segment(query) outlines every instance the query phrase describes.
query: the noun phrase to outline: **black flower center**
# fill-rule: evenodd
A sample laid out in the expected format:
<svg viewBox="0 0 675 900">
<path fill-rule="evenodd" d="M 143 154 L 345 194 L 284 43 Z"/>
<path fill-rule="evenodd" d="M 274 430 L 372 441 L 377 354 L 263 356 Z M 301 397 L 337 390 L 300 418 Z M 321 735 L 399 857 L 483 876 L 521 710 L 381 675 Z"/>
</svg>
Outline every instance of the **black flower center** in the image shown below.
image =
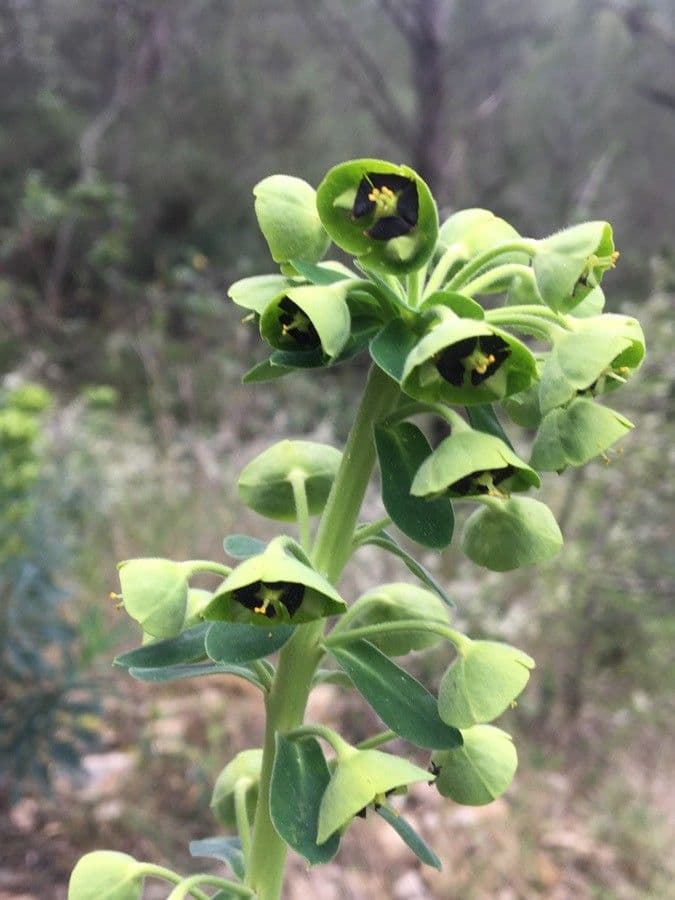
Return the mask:
<svg viewBox="0 0 675 900">
<path fill-rule="evenodd" d="M 289 297 L 285 297 L 279 302 L 279 307 L 282 311 L 278 318 L 281 328 L 282 337 L 288 339 L 297 347 L 303 350 L 314 349 L 320 345 L 320 338 L 314 326 L 308 316 Z"/>
<path fill-rule="evenodd" d="M 266 582 L 258 581 L 232 592 L 233 599 L 248 609 L 257 614 L 263 615 L 270 619 L 276 618 L 278 610 L 278 605 L 282 603 L 291 618 L 302 604 L 305 589 L 303 584 L 284 582 Z"/>
<path fill-rule="evenodd" d="M 385 241 L 408 234 L 417 225 L 419 210 L 419 203 L 417 187 L 414 180 L 401 175 L 381 173 L 366 173 L 361 180 L 352 209 L 352 220 L 369 219 L 369 226 L 364 233 L 375 240 Z"/>
<path fill-rule="evenodd" d="M 449 486 L 448 490 L 460 496 L 483 495 L 489 494 L 503 496 L 496 486 L 516 473 L 517 469 L 513 466 L 508 465 L 504 467 L 488 470 L 480 470 L 469 474 L 458 480 Z"/>
<path fill-rule="evenodd" d="M 460 340 L 441 351 L 434 359 L 435 366 L 440 375 L 452 385 L 459 388 L 463 387 L 468 372 L 472 386 L 478 386 L 496 372 L 512 352 L 506 341 L 497 335 L 481 335 Z"/>
</svg>

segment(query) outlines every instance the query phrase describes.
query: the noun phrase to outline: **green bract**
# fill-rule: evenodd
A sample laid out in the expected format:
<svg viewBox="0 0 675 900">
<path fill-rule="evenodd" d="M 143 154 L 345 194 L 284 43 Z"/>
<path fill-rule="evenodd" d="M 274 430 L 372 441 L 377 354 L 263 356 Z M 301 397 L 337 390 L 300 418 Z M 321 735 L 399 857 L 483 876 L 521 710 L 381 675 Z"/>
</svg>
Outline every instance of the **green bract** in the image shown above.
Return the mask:
<svg viewBox="0 0 675 900">
<path fill-rule="evenodd" d="M 351 319 L 346 300 L 347 291 L 354 282 L 346 279 L 330 285 L 305 285 L 288 289 L 270 302 L 265 308 L 260 320 L 260 331 L 263 338 L 275 349 L 296 353 L 319 353 L 322 360 L 334 359 L 343 350 L 350 336 Z"/>
<path fill-rule="evenodd" d="M 438 220 L 435 202 L 425 182 L 409 167 L 374 159 L 358 159 L 341 164 L 329 170 L 317 191 L 317 208 L 323 225 L 336 244 L 359 259 L 367 268 L 399 274 L 419 269 L 432 255 L 438 235 Z"/>
<path fill-rule="evenodd" d="M 445 673 L 440 685 L 438 702 L 439 716 L 448 724 L 461 729 L 482 723 L 487 723 L 496 718 L 510 706 L 525 687 L 529 678 L 530 671 L 535 665 L 532 658 L 518 649 L 506 644 L 489 641 L 473 640 L 461 645 L 457 657 Z"/>
<path fill-rule="evenodd" d="M 432 777 L 429 772 L 403 759 L 375 750 L 359 751 L 351 747 L 351 752 L 340 756 L 333 772 L 328 786 L 321 801 L 318 824 L 317 843 L 322 844 L 333 834 L 345 826 L 369 805 L 384 803 L 386 795 L 417 782 L 431 781 Z"/>
<path fill-rule="evenodd" d="M 289 521 L 295 520 L 296 514 L 294 484 L 306 492 L 308 511 L 310 515 L 317 515 L 322 511 L 342 458 L 341 452 L 330 446 L 312 442 L 283 440 L 264 451 L 244 467 L 238 481 L 239 495 L 245 504 L 262 515 L 276 520 Z"/>
<path fill-rule="evenodd" d="M 477 564 L 496 571 L 509 571 L 520 567 L 540 563 L 556 555 L 562 547 L 563 539 L 554 517 L 549 508 L 544 504 L 531 498 L 511 497 L 507 500 L 490 499 L 489 505 L 475 511 L 466 522 L 462 536 L 462 548 L 468 557 Z"/>
<path fill-rule="evenodd" d="M 262 760 L 262 749 L 251 749 L 239 752 L 222 770 L 215 783 L 210 803 L 211 811 L 219 823 L 225 828 L 236 828 L 237 822 L 235 807 L 235 791 L 242 790 L 245 796 L 246 809 L 249 820 L 253 820 L 258 793 L 258 785 Z"/>
<path fill-rule="evenodd" d="M 347 606 L 329 582 L 314 570 L 300 546 L 286 536 L 280 536 L 271 541 L 264 552 L 245 560 L 227 576 L 203 613 L 204 618 L 260 625 L 264 627 L 285 623 L 299 624 L 344 612 Z"/>
<path fill-rule="evenodd" d="M 585 299 L 599 283 L 605 270 L 614 267 L 618 255 L 615 251 L 611 227 L 607 222 L 595 221 L 581 224 L 561 231 L 539 242 L 533 261 L 533 269 L 540 294 L 545 303 L 553 309 L 563 312 L 571 310 Z"/>
<path fill-rule="evenodd" d="M 315 262 L 322 258 L 329 246 L 330 240 L 321 223 L 316 209 L 315 190 L 305 181 L 296 177 L 279 174 L 265 178 L 254 187 L 255 210 L 259 225 L 275 262 L 286 263 L 295 259 Z"/>
<path fill-rule="evenodd" d="M 452 798 L 455 802 L 466 805 L 484 805 L 491 802 L 503 793 L 512 782 L 517 766 L 517 753 L 510 736 L 502 730 L 490 725 L 477 725 L 462 731 L 463 745 L 455 749 L 435 752 L 432 756 L 432 765 L 438 773 L 435 784 L 441 795 Z"/>
<path fill-rule="evenodd" d="M 556 340 L 542 371 L 539 391 L 541 408 L 544 413 L 567 402 L 579 393 L 597 394 L 613 390 L 620 386 L 634 370 L 640 366 L 644 357 L 644 337 L 638 322 L 630 317 L 607 314 L 584 319 L 579 323 L 574 331 L 563 335 Z"/>
<path fill-rule="evenodd" d="M 354 603 L 350 611 L 350 624 L 354 627 L 362 627 L 368 625 L 416 618 L 425 621 L 448 622 L 448 608 L 438 595 L 428 590 L 405 583 L 389 583 L 370 590 Z M 412 630 L 408 632 L 396 632 L 371 636 L 368 640 L 388 656 L 402 656 L 414 650 L 422 650 L 437 644 L 443 639 L 438 635 L 428 632 Z"/>
<path fill-rule="evenodd" d="M 127 560 L 118 565 L 124 607 L 129 616 L 138 622 L 146 634 L 156 638 L 168 638 L 176 636 L 183 629 L 188 605 L 188 580 L 190 573 L 190 567 L 184 564 L 161 558 Z"/>
<path fill-rule="evenodd" d="M 618 413 L 591 400 L 580 397 L 572 401 L 567 407 L 554 409 L 543 418 L 539 427 L 532 450 L 531 464 L 540 471 L 561 471 L 570 466 L 581 466 L 604 452 L 634 427 L 631 422 Z"/>
<path fill-rule="evenodd" d="M 536 362 L 528 348 L 507 332 L 474 319 L 461 319 L 448 313 L 446 317 L 429 331 L 410 352 L 406 360 L 401 382 L 403 390 L 409 395 L 422 400 L 469 405 L 492 402 L 526 389 L 536 376 Z"/>
<path fill-rule="evenodd" d="M 503 497 L 511 491 L 523 491 L 540 484 L 538 474 L 518 458 L 516 454 L 499 438 L 486 433 L 467 429 L 458 431 L 445 439 L 421 465 L 412 483 L 411 491 L 413 495 L 431 498 L 442 496 L 466 498 L 488 495 Z"/>
<path fill-rule="evenodd" d="M 109 851 L 94 851 L 83 856 L 72 871 L 68 888 L 67 900 L 140 900 L 143 893 L 143 876 L 140 872 L 141 866 L 134 858 L 124 853 Z"/>
</svg>

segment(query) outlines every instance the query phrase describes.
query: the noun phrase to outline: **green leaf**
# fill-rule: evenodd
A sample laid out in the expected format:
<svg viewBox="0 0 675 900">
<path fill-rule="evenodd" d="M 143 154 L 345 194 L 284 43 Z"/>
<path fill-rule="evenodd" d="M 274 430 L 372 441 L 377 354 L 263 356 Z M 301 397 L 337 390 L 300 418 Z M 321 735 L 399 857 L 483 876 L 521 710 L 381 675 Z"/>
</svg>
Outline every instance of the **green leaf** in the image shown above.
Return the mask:
<svg viewBox="0 0 675 900">
<path fill-rule="evenodd" d="M 225 665 L 213 663 L 197 663 L 156 668 L 132 668 L 128 670 L 130 676 L 140 681 L 152 683 L 163 683 L 190 678 L 214 675 L 233 675 L 242 678 L 260 689 L 266 690 L 257 673 L 245 666 Z"/>
<path fill-rule="evenodd" d="M 555 556 L 562 547 L 563 539 L 552 512 L 545 504 L 530 498 L 512 497 L 503 501 L 496 500 L 473 513 L 466 522 L 462 536 L 462 547 L 467 556 L 475 563 L 495 571 L 508 571 L 524 566 L 537 564 Z"/>
<path fill-rule="evenodd" d="M 320 845 L 316 841 L 320 806 L 323 795 L 330 781 L 330 773 L 321 748 L 317 740 L 311 737 L 298 740 L 288 740 L 281 734 L 276 735 L 276 751 L 270 793 L 270 814 L 276 831 L 285 842 L 311 865 L 326 863 L 334 857 L 339 847 L 340 837 L 337 832 Z"/>
<path fill-rule="evenodd" d="M 245 373 L 242 379 L 242 384 L 249 384 L 262 383 L 280 378 L 295 371 L 294 367 L 281 365 L 274 362 L 272 358 L 277 354 L 272 354 L 271 357 L 258 363 Z"/>
<path fill-rule="evenodd" d="M 499 438 L 512 450 L 514 449 L 495 412 L 492 404 L 482 404 L 484 405 L 468 406 L 465 409 L 472 428 Z"/>
<path fill-rule="evenodd" d="M 228 837 L 217 836 L 198 840 L 190 841 L 189 850 L 191 856 L 197 858 L 207 857 L 219 860 L 227 864 L 235 875 L 242 881 L 245 876 L 245 862 L 241 847 L 241 843 L 239 837 Z"/>
<path fill-rule="evenodd" d="M 442 868 L 441 861 L 435 853 L 405 819 L 391 811 L 384 805 L 375 810 L 399 835 L 421 862 L 438 870 Z"/>
<path fill-rule="evenodd" d="M 112 851 L 94 851 L 83 856 L 74 867 L 70 877 L 67 896 L 68 900 L 140 900 L 143 893 L 143 877 L 141 864 L 128 854 Z"/>
<path fill-rule="evenodd" d="M 211 626 L 206 636 L 205 646 L 207 654 L 214 662 L 222 664 L 236 664 L 259 659 L 275 652 L 287 642 L 294 630 L 293 626 L 279 625 L 265 630 L 261 626 L 224 622 L 215 622 Z"/>
<path fill-rule="evenodd" d="M 293 479 L 301 480 L 304 484 L 309 514 L 316 515 L 322 512 L 342 459 L 342 453 L 333 447 L 315 442 L 285 439 L 269 447 L 245 466 L 238 479 L 239 495 L 243 502 L 261 515 L 277 520 L 292 521 L 296 518 L 295 496 L 293 489 Z"/>
<path fill-rule="evenodd" d="M 242 560 L 263 552 L 266 546 L 264 542 L 256 538 L 240 534 L 233 534 L 225 537 L 223 544 L 224 550 L 227 555 L 233 558 Z"/>
<path fill-rule="evenodd" d="M 403 372 L 407 356 L 419 339 L 419 333 L 399 318 L 391 321 L 374 337 L 370 344 L 370 354 L 375 363 L 386 373 L 396 381 L 400 382 Z"/>
<path fill-rule="evenodd" d="M 486 805 L 505 792 L 512 781 L 518 764 L 517 753 L 509 734 L 491 725 L 477 725 L 462 731 L 463 745 L 455 750 L 437 752 L 432 755 L 432 764 L 441 769 L 435 784 L 442 796 L 451 797 L 455 802 L 466 805 Z"/>
<path fill-rule="evenodd" d="M 385 724 L 399 735 L 417 746 L 435 749 L 460 746 L 461 737 L 457 729 L 448 726 L 440 719 L 435 698 L 415 679 L 369 642 L 364 640 L 357 640 L 346 645 L 330 647 L 330 652 L 353 681 L 356 688 L 372 707 Z"/>
<path fill-rule="evenodd" d="M 126 668 L 134 667 L 149 668 L 154 668 L 192 662 L 202 659 L 206 656 L 204 645 L 206 633 L 210 627 L 208 623 L 202 623 L 183 632 L 176 637 L 146 644 L 140 647 L 122 654 L 115 658 L 114 665 Z"/>
<path fill-rule="evenodd" d="M 393 537 L 383 530 L 358 544 L 370 544 L 381 548 L 401 559 L 408 569 L 420 582 L 436 592 L 446 605 L 451 608 L 455 607 L 455 603 L 434 577 L 403 548 L 397 543 Z"/>
<path fill-rule="evenodd" d="M 402 422 L 388 428 L 375 426 L 375 438 L 380 467 L 382 488 L 382 499 L 387 512 L 397 526 L 409 537 L 423 545 L 435 549 L 442 549 L 451 542 L 454 526 L 454 516 L 451 501 L 446 498 L 430 500 L 413 497 L 409 491 L 418 468 L 431 453 L 431 449 L 423 433 L 412 423 Z"/>
<path fill-rule="evenodd" d="M 476 724 L 487 723 L 499 716 L 513 703 L 527 684 L 535 660 L 513 646 L 497 642 L 479 640 L 469 642 L 461 647 L 457 657 L 446 671 L 440 683 L 438 706 L 439 714 L 443 721 L 457 728 L 466 728 Z"/>
</svg>

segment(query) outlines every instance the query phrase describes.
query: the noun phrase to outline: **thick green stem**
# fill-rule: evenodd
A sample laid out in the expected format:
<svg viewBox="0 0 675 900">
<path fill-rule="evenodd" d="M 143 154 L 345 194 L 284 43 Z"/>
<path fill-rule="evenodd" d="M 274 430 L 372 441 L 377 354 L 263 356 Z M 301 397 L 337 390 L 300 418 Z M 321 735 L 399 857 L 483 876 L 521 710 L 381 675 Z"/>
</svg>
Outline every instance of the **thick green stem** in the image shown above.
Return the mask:
<svg viewBox="0 0 675 900">
<path fill-rule="evenodd" d="M 255 892 L 258 900 L 278 900 L 282 889 L 287 847 L 275 830 L 270 817 L 269 798 L 277 732 L 287 732 L 301 725 L 315 670 L 323 654 L 321 644 L 325 625 L 324 620 L 297 627 L 292 637 L 280 652 L 278 668 L 266 702 L 267 718 L 260 783 L 246 882 Z M 399 396 L 399 386 L 378 368 L 372 368 L 364 395 L 345 448 L 340 466 L 322 517 L 312 554 L 314 564 L 333 584 L 337 581 L 351 553 L 354 530 L 375 460 L 373 425 L 391 410 Z"/>
</svg>

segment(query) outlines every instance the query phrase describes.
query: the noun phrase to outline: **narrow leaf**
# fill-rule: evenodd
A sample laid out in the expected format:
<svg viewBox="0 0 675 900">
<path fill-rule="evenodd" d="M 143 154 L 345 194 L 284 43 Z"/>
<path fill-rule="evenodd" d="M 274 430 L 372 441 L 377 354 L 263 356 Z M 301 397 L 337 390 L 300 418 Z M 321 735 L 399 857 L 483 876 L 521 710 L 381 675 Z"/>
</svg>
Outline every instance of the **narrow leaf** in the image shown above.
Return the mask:
<svg viewBox="0 0 675 900">
<path fill-rule="evenodd" d="M 223 541 L 223 547 L 226 554 L 231 557 L 237 559 L 245 559 L 263 552 L 266 546 L 264 542 L 258 539 L 242 534 L 233 534 L 225 537 Z"/>
<path fill-rule="evenodd" d="M 455 748 L 461 745 L 462 739 L 458 729 L 446 725 L 439 717 L 436 700 L 423 685 L 366 640 L 357 640 L 345 645 L 330 647 L 330 651 L 339 664 L 352 680 L 357 690 L 372 707 L 385 724 L 399 735 L 417 746 L 434 749 Z"/>
<path fill-rule="evenodd" d="M 495 412 L 492 404 L 481 404 L 483 405 L 470 406 L 465 408 L 467 414 L 471 425 L 473 429 L 498 437 L 512 450 L 514 449 Z"/>
<path fill-rule="evenodd" d="M 456 605 L 435 578 L 384 530 L 362 541 L 362 545 L 370 544 L 381 548 L 401 559 L 411 573 L 423 584 L 436 592 L 447 605 L 453 609 Z"/>
<path fill-rule="evenodd" d="M 430 499 L 412 496 L 409 491 L 416 472 L 432 451 L 427 439 L 417 426 L 409 422 L 402 422 L 389 428 L 375 427 L 375 438 L 380 467 L 382 488 L 382 499 L 387 512 L 394 522 L 406 535 L 424 546 L 441 550 L 451 542 L 454 526 L 454 517 L 452 503 L 448 498 Z"/>
<path fill-rule="evenodd" d="M 190 841 L 189 850 L 191 856 L 197 858 L 212 858 L 226 863 L 239 879 L 245 878 L 245 864 L 240 841 L 238 837 L 223 837 L 217 836 L 198 840 Z"/>
<path fill-rule="evenodd" d="M 373 339 L 370 344 L 371 357 L 380 368 L 398 382 L 401 380 L 407 356 L 419 339 L 419 335 L 405 324 L 401 319 L 397 318 L 389 322 Z"/>
<path fill-rule="evenodd" d="M 294 630 L 292 626 L 279 625 L 268 628 L 253 625 L 225 622 L 214 622 L 206 635 L 205 645 L 208 656 L 217 663 L 237 664 L 261 658 L 278 650 L 290 637 Z"/>
<path fill-rule="evenodd" d="M 202 623 L 181 633 L 177 637 L 153 642 L 122 654 L 114 659 L 114 665 L 125 668 L 135 667 L 146 668 L 155 668 L 193 662 L 202 659 L 206 656 L 205 645 L 205 637 L 209 627 L 209 623 Z"/>
<path fill-rule="evenodd" d="M 190 678 L 214 675 L 234 675 L 242 678 L 264 691 L 264 686 L 255 672 L 248 667 L 232 665 L 224 665 L 213 663 L 198 663 L 189 665 L 180 665 L 157 668 L 139 668 L 133 667 L 128 670 L 130 675 L 137 680 L 153 683 L 161 683 Z"/>
<path fill-rule="evenodd" d="M 317 740 L 313 738 L 290 741 L 278 733 L 270 796 L 270 814 L 275 828 L 282 839 L 312 865 L 325 863 L 331 860 L 337 852 L 340 840 L 339 833 L 335 833 L 326 841 L 320 845 L 316 843 L 320 804 L 330 780 L 330 773 L 321 748 Z"/>
<path fill-rule="evenodd" d="M 442 868 L 441 861 L 435 853 L 412 827 L 406 820 L 392 812 L 388 808 L 383 806 L 377 809 L 377 814 L 381 816 L 399 835 L 420 861 L 439 870 Z"/>
</svg>

